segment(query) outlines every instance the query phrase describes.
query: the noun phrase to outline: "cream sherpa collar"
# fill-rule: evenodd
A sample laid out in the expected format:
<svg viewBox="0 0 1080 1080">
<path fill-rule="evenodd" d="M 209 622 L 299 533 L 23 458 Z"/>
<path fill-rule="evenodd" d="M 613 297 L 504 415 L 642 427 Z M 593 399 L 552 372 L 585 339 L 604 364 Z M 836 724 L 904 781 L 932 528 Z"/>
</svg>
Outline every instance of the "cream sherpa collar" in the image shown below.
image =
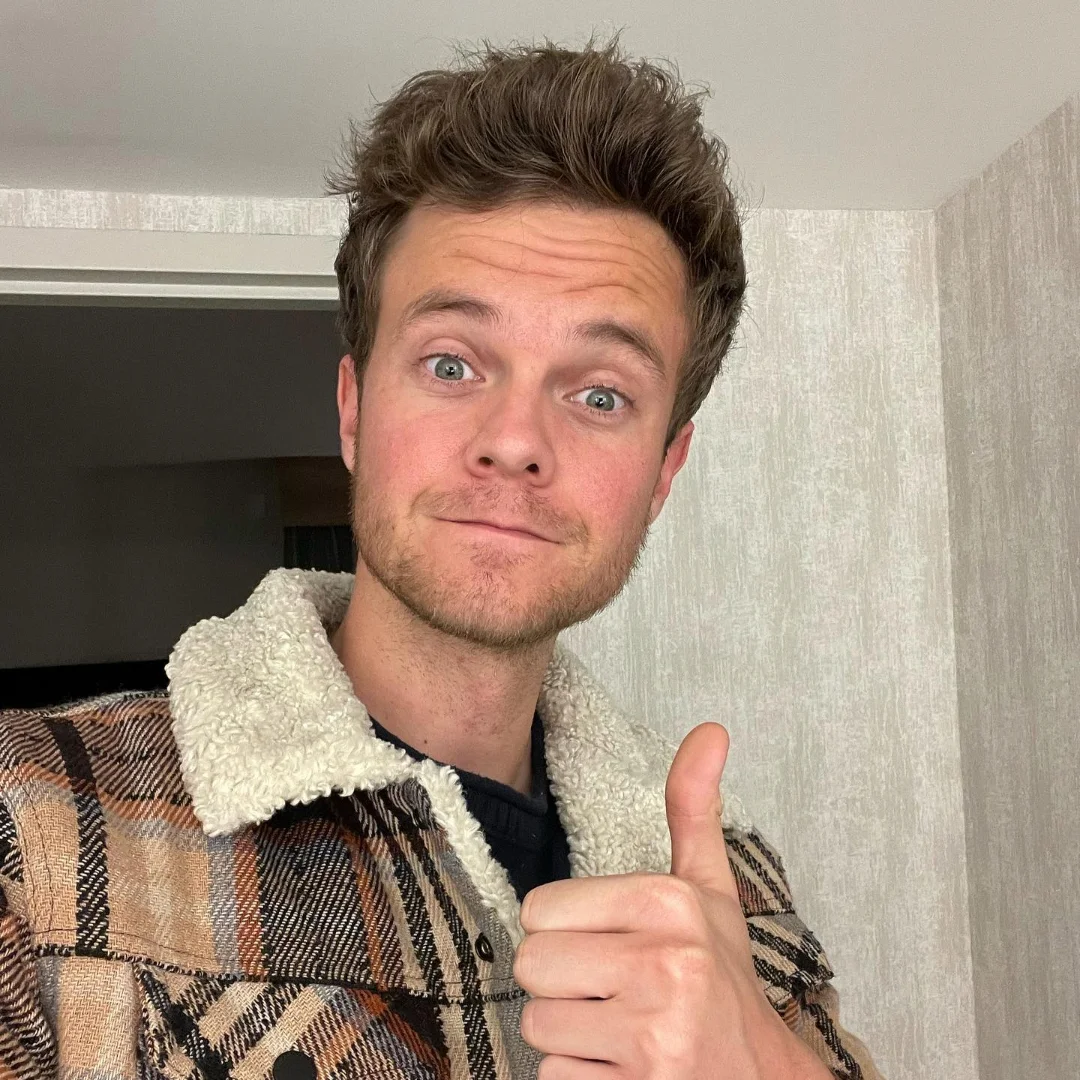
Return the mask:
<svg viewBox="0 0 1080 1080">
<path fill-rule="evenodd" d="M 495 910 L 516 944 L 521 940 L 518 901 L 504 868 L 494 860 L 477 822 L 468 811 L 456 772 L 431 760 L 416 761 L 404 751 L 378 738 L 326 634 L 344 618 L 354 579 L 352 574 L 277 568 L 266 575 L 245 604 L 226 618 L 212 617 L 193 625 L 178 641 L 167 664 L 170 704 L 184 779 L 205 832 L 215 836 L 266 820 L 285 803 L 305 803 L 335 791 L 371 790 L 414 776 L 428 793 L 436 819 L 473 880 L 485 904 Z M 651 729 L 621 716 L 572 652 L 557 644 L 537 705 L 544 728 L 549 783 L 568 842 L 572 875 L 576 877 L 670 870 L 670 845 L 663 790 L 676 746 Z M 737 796 L 725 792 L 722 825 L 744 832 L 752 826 Z"/>
</svg>

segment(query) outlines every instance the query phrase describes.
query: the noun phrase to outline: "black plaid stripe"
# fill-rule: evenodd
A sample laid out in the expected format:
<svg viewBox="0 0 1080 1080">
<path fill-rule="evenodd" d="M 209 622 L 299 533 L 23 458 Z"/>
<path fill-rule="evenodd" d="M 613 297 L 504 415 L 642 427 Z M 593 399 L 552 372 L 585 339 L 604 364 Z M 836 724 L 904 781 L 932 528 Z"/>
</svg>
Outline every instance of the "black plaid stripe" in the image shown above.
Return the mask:
<svg viewBox="0 0 1080 1080">
<path fill-rule="evenodd" d="M 134 803 L 147 803 L 158 801 L 177 806 L 188 805 L 190 801 L 184 787 L 175 748 L 167 697 L 162 694 L 145 693 L 138 696 L 125 695 L 94 714 L 92 724 L 80 725 L 93 766 L 98 789 L 119 801 Z"/>
<path fill-rule="evenodd" d="M 158 1067 L 165 1070 L 176 1049 L 181 1049 L 207 1080 L 228 1080 L 229 1070 L 227 1063 L 202 1034 L 196 1018 L 191 1011 L 172 999 L 164 977 L 143 964 L 137 967 L 138 980 L 148 1007 L 147 1014 L 151 1029 L 148 1036 Z"/>
<path fill-rule="evenodd" d="M 51 732 L 64 761 L 76 809 L 78 833 L 78 856 L 76 878 L 76 948 L 91 953 L 99 953 L 106 949 L 110 922 L 107 869 L 105 854 L 105 824 L 103 808 L 98 797 L 94 773 L 81 736 L 74 723 L 67 720 L 48 718 L 44 721 Z"/>
<path fill-rule="evenodd" d="M 457 956 L 462 995 L 461 1007 L 470 1079 L 476 1080 L 496 1080 L 494 1053 L 484 1011 L 475 954 L 469 934 L 460 913 L 452 901 L 430 851 L 414 829 L 405 834 L 420 861 L 452 936 Z M 404 807 L 394 807 L 403 822 L 408 819 L 411 809 Z M 424 804 L 429 802 L 426 793 L 416 783 L 415 794 Z"/>
<path fill-rule="evenodd" d="M 736 835 L 725 836 L 726 846 L 750 867 L 772 893 L 772 905 L 782 912 L 791 911 L 792 907 L 790 891 L 784 877 L 778 874 L 767 859 L 758 856 L 762 850 L 753 840 L 752 835 L 747 836 L 747 844 Z"/>
<path fill-rule="evenodd" d="M 5 766 L 14 774 L 10 782 L 18 782 L 22 765 L 30 762 L 62 784 L 66 779 L 65 764 L 55 741 L 51 736 L 46 724 L 47 714 L 23 711 L 0 711 L 0 765 Z"/>
<path fill-rule="evenodd" d="M 412 945 L 426 983 L 432 993 L 441 998 L 446 995 L 446 982 L 434 937 L 434 931 L 421 889 L 402 845 L 410 839 L 419 839 L 418 847 L 423 848 L 423 840 L 417 837 L 413 819 L 404 807 L 394 805 L 395 797 L 400 801 L 402 785 L 393 785 L 377 793 L 356 791 L 353 796 L 358 812 L 380 823 L 383 837 L 392 868 L 393 876 L 407 920 Z"/>
<path fill-rule="evenodd" d="M 181 1049 L 200 1069 L 213 1071 L 221 1069 L 227 1076 L 280 1020 L 288 1007 L 305 989 L 305 983 L 255 983 L 231 977 L 179 974 L 149 965 L 139 965 L 139 981 L 148 1002 L 157 1013 L 151 1020 L 151 1036 L 159 1047 L 159 1058 L 164 1061 Z M 207 1030 L 207 1016 L 215 1006 L 224 1006 L 227 1014 L 234 1013 L 216 1041 Z M 244 1005 L 240 1005 L 240 992 L 244 997 Z"/>
<path fill-rule="evenodd" d="M 823 1007 L 814 1003 L 806 1003 L 805 1008 L 826 1045 L 834 1056 L 836 1066 L 830 1066 L 835 1075 L 837 1066 L 845 1070 L 840 1074 L 841 1080 L 864 1080 L 864 1075 L 861 1067 L 844 1046 L 831 1017 Z"/>
<path fill-rule="evenodd" d="M 744 914 L 767 912 L 775 908 L 775 901 L 773 897 L 765 894 L 751 878 L 747 873 L 743 862 L 737 858 L 731 858 L 729 850 L 729 864 L 736 883 L 738 893 Z"/>
<path fill-rule="evenodd" d="M 23 879 L 23 865 L 18 840 L 15 822 L 6 805 L 0 801 L 0 877 L 10 881 L 22 883 Z"/>
<path fill-rule="evenodd" d="M 222 1057 L 233 1062 L 241 1061 L 268 1031 L 272 1030 L 297 995 L 298 986 L 269 983 L 263 986 L 259 993 L 245 1011 L 237 1017 L 219 1041 L 217 1048 Z"/>
<path fill-rule="evenodd" d="M 353 858 L 338 822 L 348 798 L 330 795 L 315 810 L 276 815 L 253 833 L 256 855 L 263 964 L 285 978 L 316 969 L 332 980 L 369 985 L 373 979 L 368 948 L 357 948 L 357 941 L 366 941 L 368 932 L 355 875 Z"/>
<path fill-rule="evenodd" d="M 430 998 L 403 991 L 399 993 L 394 993 L 387 996 L 387 1003 L 392 1010 L 394 1025 L 407 1024 L 419 1046 L 430 1049 L 431 1054 L 439 1061 L 445 1061 L 448 1051 L 439 1015 L 439 1004 Z M 414 1042 L 410 1039 L 410 1046 L 415 1047 Z"/>
<path fill-rule="evenodd" d="M 753 843 L 756 852 L 767 861 L 779 880 L 787 881 L 786 872 L 782 858 L 778 852 L 757 829 L 751 829 L 747 835 L 748 839 Z"/>
<path fill-rule="evenodd" d="M 379 968 L 379 984 L 390 987 L 400 987 L 405 985 L 405 955 L 398 939 L 397 923 L 391 908 L 391 899 L 385 887 L 371 888 L 369 884 L 384 881 L 380 863 L 384 858 L 381 849 L 381 844 L 362 839 L 348 826 L 347 819 L 357 819 L 356 802 L 350 799 L 345 801 L 343 812 L 345 816 L 338 819 L 338 824 L 353 861 L 353 871 L 358 891 L 364 888 L 367 908 L 365 931 L 365 959 L 372 967 L 377 961 Z"/>
<path fill-rule="evenodd" d="M 100 697 L 41 711 L 0 710 L 0 755 L 12 770 L 31 762 L 63 782 L 67 777 L 67 765 L 62 752 L 50 734 L 50 722 L 74 725 L 80 734 L 86 755 L 93 767 L 96 790 L 120 801 L 141 802 L 159 800 L 176 805 L 190 804 L 184 787 L 173 738 L 167 696 L 162 692 L 132 691 Z"/>
<path fill-rule="evenodd" d="M 754 951 L 754 962 L 758 977 L 788 994 L 796 995 L 829 979 L 833 974 L 818 940 L 793 912 L 771 916 L 751 916 L 747 918 L 748 934 Z M 772 953 L 787 964 L 782 968 L 776 967 L 771 958 Z M 770 956 L 761 955 L 766 949 Z"/>
</svg>

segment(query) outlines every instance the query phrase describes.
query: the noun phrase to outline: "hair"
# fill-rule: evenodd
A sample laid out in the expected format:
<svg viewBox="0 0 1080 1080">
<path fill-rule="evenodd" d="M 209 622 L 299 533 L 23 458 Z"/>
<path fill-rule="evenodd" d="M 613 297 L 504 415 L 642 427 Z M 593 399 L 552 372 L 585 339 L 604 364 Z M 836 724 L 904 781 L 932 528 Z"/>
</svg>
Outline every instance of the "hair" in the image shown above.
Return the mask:
<svg viewBox="0 0 1080 1080">
<path fill-rule="evenodd" d="M 726 176 L 728 150 L 721 140 L 702 129 L 701 100 L 709 91 L 687 92 L 676 71 L 645 60 L 629 61 L 621 54 L 617 36 L 599 49 L 592 39 L 579 51 L 551 44 L 459 50 L 457 67 L 419 72 L 377 108 L 365 131 L 352 122 L 342 159 L 327 179 L 329 193 L 347 196 L 348 220 L 335 263 L 339 287 L 338 329 L 352 356 L 359 386 L 374 340 L 380 297 L 380 272 L 395 235 L 408 212 L 422 202 L 484 212 L 517 201 L 547 200 L 587 208 L 635 209 L 659 223 L 681 253 L 686 271 L 688 333 L 664 449 L 705 400 L 730 346 L 742 308 L 746 280 L 739 215 Z"/>
</svg>

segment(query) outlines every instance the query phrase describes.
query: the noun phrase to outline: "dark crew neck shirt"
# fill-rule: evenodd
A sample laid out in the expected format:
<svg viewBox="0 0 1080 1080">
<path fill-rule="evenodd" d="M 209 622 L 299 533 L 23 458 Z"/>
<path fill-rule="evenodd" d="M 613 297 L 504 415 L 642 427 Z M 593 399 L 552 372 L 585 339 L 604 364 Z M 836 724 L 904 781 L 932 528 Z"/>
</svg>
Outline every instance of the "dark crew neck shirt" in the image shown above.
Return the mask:
<svg viewBox="0 0 1080 1080">
<path fill-rule="evenodd" d="M 467 807 L 479 824 L 496 860 L 506 869 L 519 901 L 535 886 L 571 877 L 567 839 L 551 793 L 546 770 L 543 726 L 538 713 L 534 713 L 531 741 L 532 792 L 527 796 L 507 784 L 454 767 L 461 783 Z M 378 737 L 404 750 L 417 761 L 429 757 L 398 738 L 371 717 L 374 730 Z"/>
</svg>

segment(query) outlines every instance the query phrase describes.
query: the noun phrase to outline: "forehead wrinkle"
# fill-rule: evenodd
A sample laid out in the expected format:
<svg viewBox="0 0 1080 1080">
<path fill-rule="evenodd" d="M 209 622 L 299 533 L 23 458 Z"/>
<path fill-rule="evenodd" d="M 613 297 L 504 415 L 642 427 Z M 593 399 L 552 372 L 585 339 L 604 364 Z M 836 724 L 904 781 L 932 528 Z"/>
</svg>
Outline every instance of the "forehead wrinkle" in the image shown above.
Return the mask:
<svg viewBox="0 0 1080 1080">
<path fill-rule="evenodd" d="M 555 234 L 533 230 L 536 235 L 530 238 L 512 239 L 486 232 L 460 228 L 453 231 L 455 237 L 472 240 L 476 239 L 494 244 L 532 250 L 542 255 L 551 254 L 551 249 L 558 247 L 571 248 L 595 247 L 613 249 L 620 252 L 629 252 L 636 257 L 642 254 L 640 246 L 630 242 L 622 242 L 603 237 L 589 236 L 560 237 Z M 567 254 L 566 258 L 595 258 L 595 256 L 577 256 Z M 546 249 L 537 241 L 552 241 Z"/>
<path fill-rule="evenodd" d="M 622 289 L 646 301 L 658 291 L 666 296 L 669 291 L 661 281 L 655 279 L 660 276 L 641 272 L 639 267 L 628 264 L 629 273 L 628 280 L 583 282 L 565 287 L 562 291 L 568 294 L 586 293 L 597 289 L 614 288 Z M 490 269 L 507 270 L 535 277 L 567 282 L 580 279 L 580 275 L 571 268 L 552 268 L 511 266 L 484 256 L 461 252 L 455 252 L 452 257 L 461 261 L 478 263 Z"/>
<path fill-rule="evenodd" d="M 667 270 L 672 270 L 681 277 L 681 266 L 676 261 L 660 259 L 630 242 L 624 243 L 600 237 L 581 239 L 555 239 L 555 243 L 544 247 L 531 239 L 513 240 L 481 232 L 458 230 L 455 236 L 468 240 L 477 240 L 496 247 L 511 248 L 523 263 L 527 255 L 539 260 L 575 263 L 615 263 L 638 273 L 662 288 Z M 458 249 L 451 254 L 488 261 L 481 256 L 470 256 Z M 539 233 L 539 239 L 552 239 L 552 234 Z M 598 250 L 585 253 L 581 249 L 591 247 Z"/>
<path fill-rule="evenodd" d="M 665 324 L 654 344 L 664 343 L 663 352 L 682 352 L 681 332 L 673 335 L 669 316 L 684 309 L 687 283 L 685 263 L 668 234 L 650 218 L 619 220 L 613 237 L 609 217 L 603 229 L 588 220 L 553 228 L 545 221 L 515 213 L 515 220 L 508 222 L 503 214 L 485 221 L 467 213 L 431 216 L 432 228 L 426 229 L 420 222 L 430 216 L 421 212 L 412 225 L 426 235 L 420 265 L 420 281 L 442 282 L 448 287 L 470 289 L 464 281 L 454 282 L 453 266 L 478 266 L 491 273 L 521 274 L 523 289 L 531 278 L 540 298 L 547 287 L 571 301 L 595 299 L 602 292 L 623 296 L 650 327 L 659 316 Z M 589 280 L 591 270 L 595 271 L 595 280 Z M 429 273 L 422 272 L 426 262 Z"/>
</svg>

